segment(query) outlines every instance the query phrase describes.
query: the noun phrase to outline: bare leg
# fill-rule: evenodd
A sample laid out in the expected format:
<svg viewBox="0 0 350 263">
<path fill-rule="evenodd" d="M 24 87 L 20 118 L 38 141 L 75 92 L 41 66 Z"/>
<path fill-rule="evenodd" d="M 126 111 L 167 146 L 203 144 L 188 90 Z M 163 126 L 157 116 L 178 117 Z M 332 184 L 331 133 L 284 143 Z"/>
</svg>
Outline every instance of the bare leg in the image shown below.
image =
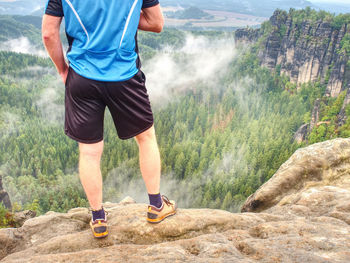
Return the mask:
<svg viewBox="0 0 350 263">
<path fill-rule="evenodd" d="M 79 160 L 79 176 L 89 202 L 92 209 L 97 210 L 101 209 L 102 203 L 102 177 L 100 167 L 100 162 L 103 150 L 103 141 L 92 144 L 79 143 L 79 149 L 80 153 Z"/>
<path fill-rule="evenodd" d="M 155 134 L 154 125 L 151 128 L 140 134 L 135 137 L 139 147 L 139 155 L 140 169 L 149 195 L 150 194 L 158 194 L 160 190 L 160 179 L 161 167 L 160 156 Z"/>
</svg>

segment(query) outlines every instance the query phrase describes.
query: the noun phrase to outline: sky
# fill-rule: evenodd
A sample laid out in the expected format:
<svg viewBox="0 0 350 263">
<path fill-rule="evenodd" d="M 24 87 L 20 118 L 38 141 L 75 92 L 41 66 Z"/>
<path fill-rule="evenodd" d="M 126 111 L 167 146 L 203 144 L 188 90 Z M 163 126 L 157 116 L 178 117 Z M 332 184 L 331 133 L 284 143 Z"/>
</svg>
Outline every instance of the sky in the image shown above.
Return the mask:
<svg viewBox="0 0 350 263">
<path fill-rule="evenodd" d="M 350 0 L 309 0 L 310 2 L 317 3 L 327 3 L 329 4 L 334 3 L 349 4 L 350 6 Z M 14 0 L 0 0 L 0 2 L 12 2 L 16 0 Z M 26 1 L 30 1 L 32 0 L 28 0 Z"/>
<path fill-rule="evenodd" d="M 333 3 L 348 4 L 350 5 L 350 0 L 309 0 L 310 2 L 315 3 L 326 3 L 330 4 Z"/>
</svg>

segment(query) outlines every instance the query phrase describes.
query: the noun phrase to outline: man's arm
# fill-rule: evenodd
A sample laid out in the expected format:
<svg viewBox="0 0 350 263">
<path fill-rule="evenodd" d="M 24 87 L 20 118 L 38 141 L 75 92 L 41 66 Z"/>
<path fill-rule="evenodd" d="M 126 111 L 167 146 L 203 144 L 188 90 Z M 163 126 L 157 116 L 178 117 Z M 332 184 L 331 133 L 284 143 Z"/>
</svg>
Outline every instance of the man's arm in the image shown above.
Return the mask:
<svg viewBox="0 0 350 263">
<path fill-rule="evenodd" d="M 156 5 L 148 8 L 143 8 L 141 12 L 140 20 L 138 29 L 139 28 L 141 30 L 154 32 L 159 33 L 162 31 L 164 23 L 164 18 L 159 4 Z"/>
<path fill-rule="evenodd" d="M 63 17 L 59 17 L 48 15 L 44 15 L 42 25 L 42 36 L 44 45 L 51 59 L 55 65 L 58 72 L 61 76 L 65 84 L 68 72 L 68 66 L 66 62 L 64 57 L 62 45 L 60 37 L 60 25 Z"/>
</svg>

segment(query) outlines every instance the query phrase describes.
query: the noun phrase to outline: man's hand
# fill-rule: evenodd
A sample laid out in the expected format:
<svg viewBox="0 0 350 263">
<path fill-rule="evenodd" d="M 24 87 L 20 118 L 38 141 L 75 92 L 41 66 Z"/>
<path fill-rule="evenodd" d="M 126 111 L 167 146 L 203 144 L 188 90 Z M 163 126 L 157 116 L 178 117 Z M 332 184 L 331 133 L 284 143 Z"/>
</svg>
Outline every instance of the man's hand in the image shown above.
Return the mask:
<svg viewBox="0 0 350 263">
<path fill-rule="evenodd" d="M 60 75 L 62 79 L 64 84 L 66 84 L 67 77 L 68 73 L 68 69 L 69 69 L 67 65 L 66 66 L 66 67 L 64 71 L 60 73 Z"/>
<path fill-rule="evenodd" d="M 164 23 L 164 19 L 160 6 L 160 4 L 157 5 L 152 7 L 142 9 L 140 17 L 140 20 L 138 28 L 141 30 L 154 32 L 159 33 L 162 31 Z"/>
<path fill-rule="evenodd" d="M 51 59 L 55 65 L 58 72 L 62 78 L 62 79 L 65 84 L 67 78 L 68 70 L 68 66 L 65 60 L 63 52 L 62 45 L 60 37 L 60 25 L 63 17 L 57 17 L 49 15 L 44 15 L 42 25 L 42 36 L 44 45 L 47 50 L 49 55 Z"/>
</svg>

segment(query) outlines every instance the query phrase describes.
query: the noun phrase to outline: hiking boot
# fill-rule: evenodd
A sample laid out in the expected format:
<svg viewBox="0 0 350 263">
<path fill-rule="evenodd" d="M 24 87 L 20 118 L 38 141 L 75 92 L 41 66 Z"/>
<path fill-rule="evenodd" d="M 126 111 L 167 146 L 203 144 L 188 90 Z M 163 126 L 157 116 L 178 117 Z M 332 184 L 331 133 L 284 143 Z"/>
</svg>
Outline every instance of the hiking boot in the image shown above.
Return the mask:
<svg viewBox="0 0 350 263">
<path fill-rule="evenodd" d="M 148 205 L 147 221 L 150 223 L 158 223 L 162 221 L 166 218 L 168 217 L 176 214 L 177 205 L 176 205 L 175 201 L 171 200 L 169 200 L 166 196 L 162 195 L 162 206 L 159 208 L 156 207 L 151 205 Z"/>
<path fill-rule="evenodd" d="M 93 221 L 93 219 L 91 219 L 90 224 L 91 229 L 93 234 L 95 238 L 103 238 L 107 236 L 108 236 L 107 216 L 109 214 L 105 211 L 105 218 L 103 219 L 97 219 Z"/>
</svg>

